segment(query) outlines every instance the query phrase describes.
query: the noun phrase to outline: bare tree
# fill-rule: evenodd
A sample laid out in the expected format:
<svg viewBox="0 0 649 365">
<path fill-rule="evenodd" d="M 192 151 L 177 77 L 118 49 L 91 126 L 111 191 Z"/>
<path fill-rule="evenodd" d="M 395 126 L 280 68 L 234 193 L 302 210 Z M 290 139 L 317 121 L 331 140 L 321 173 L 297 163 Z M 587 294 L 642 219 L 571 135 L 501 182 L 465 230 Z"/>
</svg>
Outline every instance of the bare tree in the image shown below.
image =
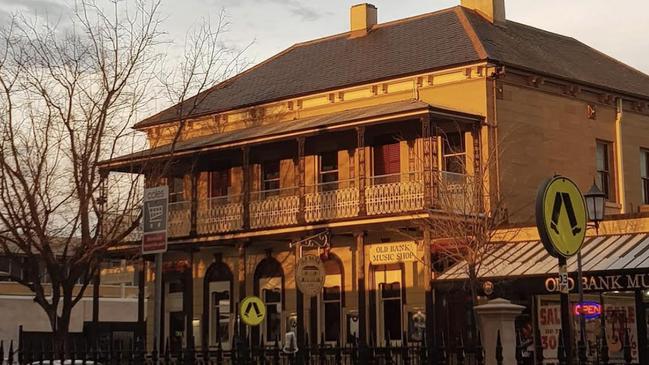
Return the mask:
<svg viewBox="0 0 649 365">
<path fill-rule="evenodd" d="M 149 110 L 151 101 L 166 90 L 181 107 L 180 117 L 184 120 L 201 101 L 200 96 L 185 101 L 187 95 L 198 94 L 238 69 L 240 52 L 226 47 L 220 38 L 226 25 L 222 13 L 215 30 L 208 20 L 190 35 L 178 71 L 168 69 L 169 81 L 161 84 L 158 76 L 165 66 L 161 50 L 162 35 L 159 0 L 107 1 L 99 4 L 92 0 L 80 0 L 70 12 L 70 20 L 56 24 L 17 16 L 0 31 L 0 253 L 24 268 L 21 274 L 10 278 L 32 290 L 35 302 L 47 313 L 58 346 L 66 346 L 73 307 L 78 303 L 108 250 L 119 244 L 139 226 L 142 180 L 138 175 L 151 170 L 142 164 L 134 168 L 135 174 L 112 176 L 101 170 L 100 162 L 145 146 L 144 139 L 130 132 L 130 126 Z M 182 122 L 174 141 L 182 135 Z M 163 175 L 166 168 L 162 166 L 156 174 Z"/>
<path fill-rule="evenodd" d="M 493 258 L 499 242 L 514 239 L 519 230 L 506 228 L 510 218 L 504 199 L 494 193 L 493 182 L 496 161 L 499 156 L 497 148 L 490 148 L 487 155 L 483 155 L 479 160 L 470 161 L 462 155 L 453 159 L 450 163 L 467 174 L 443 172 L 435 173 L 434 179 L 436 188 L 435 204 L 423 226 L 432 233 L 434 259 L 431 264 L 445 269 L 456 263 L 461 263 L 467 277 L 467 285 L 471 295 L 473 307 L 478 304 L 479 278 L 487 273 L 484 264 Z M 442 136 L 442 141 L 446 144 L 447 139 Z M 453 147 L 446 145 L 447 150 Z"/>
</svg>

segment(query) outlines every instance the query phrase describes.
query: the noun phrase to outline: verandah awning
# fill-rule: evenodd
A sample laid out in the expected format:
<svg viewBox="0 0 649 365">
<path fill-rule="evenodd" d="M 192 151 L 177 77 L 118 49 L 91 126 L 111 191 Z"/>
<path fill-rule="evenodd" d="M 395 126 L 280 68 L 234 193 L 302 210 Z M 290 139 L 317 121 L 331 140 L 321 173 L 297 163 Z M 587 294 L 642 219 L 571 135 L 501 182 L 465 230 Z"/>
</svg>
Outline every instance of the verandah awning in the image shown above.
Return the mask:
<svg viewBox="0 0 649 365">
<path fill-rule="evenodd" d="M 240 144 L 252 145 L 261 140 L 265 142 L 274 141 L 317 133 L 327 130 L 350 128 L 352 125 L 361 124 L 376 118 L 397 118 L 428 113 L 435 117 L 457 121 L 474 122 L 482 121 L 483 117 L 471 114 L 438 107 L 416 100 L 406 100 L 374 106 L 363 107 L 317 116 L 301 118 L 290 121 L 268 124 L 246 128 L 194 138 L 178 142 L 172 152 L 171 145 L 160 146 L 100 162 L 103 169 L 117 170 L 147 159 L 163 157 L 172 153 L 176 156 L 210 150 L 234 148 Z"/>
<path fill-rule="evenodd" d="M 635 233 L 619 235 L 606 235 L 587 237 L 582 250 L 582 268 L 584 272 L 595 272 L 629 270 L 649 269 L 649 233 Z M 493 253 L 482 263 L 479 274 L 480 278 L 510 278 L 526 276 L 556 275 L 558 271 L 558 262 L 556 258 L 549 255 L 539 240 L 499 244 L 495 244 Z M 467 262 L 460 262 L 450 268 L 435 280 L 443 281 L 462 280 L 467 279 Z M 568 271 L 573 272 L 577 270 L 576 256 L 568 259 Z"/>
</svg>

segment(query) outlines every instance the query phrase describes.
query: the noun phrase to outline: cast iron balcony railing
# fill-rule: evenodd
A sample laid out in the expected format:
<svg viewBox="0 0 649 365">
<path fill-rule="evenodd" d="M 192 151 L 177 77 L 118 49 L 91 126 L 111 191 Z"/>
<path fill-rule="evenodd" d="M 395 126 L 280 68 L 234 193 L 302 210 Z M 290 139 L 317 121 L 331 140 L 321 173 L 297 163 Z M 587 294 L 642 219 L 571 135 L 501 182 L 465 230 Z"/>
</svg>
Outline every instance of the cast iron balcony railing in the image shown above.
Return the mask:
<svg viewBox="0 0 649 365">
<path fill-rule="evenodd" d="M 343 218 L 348 218 L 357 216 L 359 212 L 359 191 L 354 180 L 347 180 L 323 183 L 306 187 L 305 202 L 305 222 L 313 222 Z"/>
<path fill-rule="evenodd" d="M 251 229 L 289 226 L 302 222 L 311 223 L 358 217 L 361 211 L 361 194 L 365 195 L 365 208 L 367 216 L 373 216 L 420 211 L 428 207 L 435 209 L 462 214 L 467 214 L 478 211 L 480 197 L 476 195 L 477 188 L 472 177 L 462 174 L 441 171 L 431 173 L 431 189 L 436 190 L 435 198 L 431 205 L 426 205 L 424 172 L 403 173 L 370 177 L 366 179 L 365 189 L 361 192 L 357 179 L 323 183 L 304 187 L 303 212 L 302 217 L 300 188 L 294 187 L 272 190 L 255 191 L 250 193 L 249 220 Z M 243 230 L 245 221 L 244 195 L 232 195 L 199 200 L 196 206 L 196 233 L 201 235 L 231 232 Z M 169 237 L 179 237 L 190 235 L 192 225 L 191 201 L 169 203 Z"/>
<path fill-rule="evenodd" d="M 171 237 L 189 236 L 191 229 L 191 201 L 181 201 L 181 202 L 168 203 L 168 235 Z"/>
<path fill-rule="evenodd" d="M 239 230 L 243 228 L 243 195 L 231 195 L 225 196 L 209 198 L 204 202 L 199 202 L 199 207 L 197 213 L 197 234 L 221 233 Z"/>
<path fill-rule="evenodd" d="M 420 210 L 424 208 L 424 187 L 423 174 L 418 172 L 412 173 L 403 173 L 370 177 L 365 191 L 367 210 L 367 215 L 377 215 L 403 212 L 407 211 Z"/>
<path fill-rule="evenodd" d="M 290 225 L 298 223 L 297 217 L 300 206 L 300 198 L 298 193 L 299 189 L 295 187 L 281 189 L 257 191 L 251 193 L 250 211 L 250 228 L 259 228 Z"/>
</svg>

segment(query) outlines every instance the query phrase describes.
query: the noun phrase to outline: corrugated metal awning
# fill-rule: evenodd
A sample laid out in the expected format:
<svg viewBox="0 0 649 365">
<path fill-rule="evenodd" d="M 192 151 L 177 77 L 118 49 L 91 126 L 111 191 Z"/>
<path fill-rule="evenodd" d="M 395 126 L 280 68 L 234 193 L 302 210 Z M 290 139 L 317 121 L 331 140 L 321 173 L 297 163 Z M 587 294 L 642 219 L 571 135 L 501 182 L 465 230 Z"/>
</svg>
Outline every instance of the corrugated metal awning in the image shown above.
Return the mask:
<svg viewBox="0 0 649 365">
<path fill-rule="evenodd" d="M 384 118 L 409 116 L 427 113 L 436 118 L 470 122 L 476 122 L 482 120 L 480 116 L 438 107 L 416 100 L 406 100 L 385 104 L 351 109 L 323 115 L 301 118 L 290 121 L 261 125 L 179 141 L 172 150 L 171 145 L 156 147 L 100 162 L 103 168 L 116 170 L 144 160 L 167 156 L 172 153 L 176 156 L 208 150 L 229 149 L 241 145 L 252 145 L 256 139 L 262 139 L 264 143 L 320 133 L 326 130 L 350 128 L 350 123 L 354 124 L 377 118 Z"/>
<path fill-rule="evenodd" d="M 649 269 L 649 233 L 634 233 L 634 234 L 595 236 L 587 238 L 582 249 L 582 268 L 584 272 L 618 271 L 622 270 Z M 491 255 L 483 261 L 478 275 L 483 278 L 496 278 L 556 274 L 558 270 L 557 258 L 549 255 L 539 240 L 531 241 L 500 244 L 495 244 Z M 460 262 L 450 268 L 435 280 L 462 280 L 467 278 L 467 262 Z M 578 270 L 576 256 L 568 259 L 568 271 L 572 272 Z"/>
</svg>

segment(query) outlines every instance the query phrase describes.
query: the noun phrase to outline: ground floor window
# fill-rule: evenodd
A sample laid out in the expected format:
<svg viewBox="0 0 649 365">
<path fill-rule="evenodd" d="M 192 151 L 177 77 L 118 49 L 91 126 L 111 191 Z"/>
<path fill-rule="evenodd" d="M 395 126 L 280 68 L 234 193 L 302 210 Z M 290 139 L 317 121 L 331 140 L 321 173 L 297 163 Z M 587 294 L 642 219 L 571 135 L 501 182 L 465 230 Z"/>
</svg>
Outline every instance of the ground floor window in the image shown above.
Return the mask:
<svg viewBox="0 0 649 365">
<path fill-rule="evenodd" d="M 209 288 L 210 304 L 209 302 L 210 314 L 209 318 L 210 324 L 209 326 L 210 330 L 210 344 L 214 346 L 220 342 L 223 347 L 229 347 L 230 329 L 230 312 L 231 304 L 230 281 L 220 281 L 218 282 L 209 282 Z"/>
<path fill-rule="evenodd" d="M 280 336 L 281 330 L 282 297 L 281 286 L 281 277 L 272 277 L 270 278 L 262 278 L 260 281 L 261 297 L 265 304 L 266 308 L 266 318 L 263 325 L 263 339 L 268 342 L 273 342 L 276 340 L 282 340 Z"/>
<path fill-rule="evenodd" d="M 403 327 L 403 304 L 402 289 L 403 285 L 401 267 L 389 265 L 387 266 L 378 266 L 374 272 L 377 295 L 377 336 L 380 344 L 389 341 L 399 344 L 402 339 Z"/>
<path fill-rule="evenodd" d="M 338 342 L 342 343 L 341 339 L 342 307 L 342 266 L 337 257 L 333 256 L 324 261 L 325 271 L 326 275 L 320 303 L 320 319 L 321 323 L 320 328 L 321 333 L 324 337 L 325 342 L 334 344 Z"/>
</svg>

